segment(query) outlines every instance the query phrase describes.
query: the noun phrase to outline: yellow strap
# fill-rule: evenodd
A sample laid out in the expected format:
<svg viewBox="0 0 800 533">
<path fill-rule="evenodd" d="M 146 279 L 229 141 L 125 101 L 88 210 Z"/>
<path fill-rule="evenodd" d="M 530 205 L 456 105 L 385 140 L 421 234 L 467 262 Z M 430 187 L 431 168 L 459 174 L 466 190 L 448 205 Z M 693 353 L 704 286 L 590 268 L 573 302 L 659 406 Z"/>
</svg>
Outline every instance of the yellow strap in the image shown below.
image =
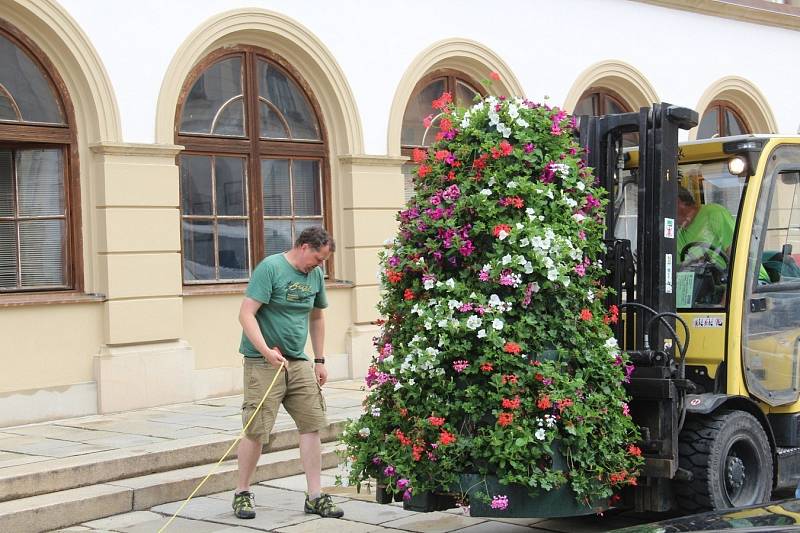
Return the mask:
<svg viewBox="0 0 800 533">
<path fill-rule="evenodd" d="M 285 363 L 282 362 L 276 374 L 261 400 L 250 418 L 232 444 L 212 469 L 198 485 L 185 501 L 181 505 L 164 526 L 157 533 L 163 533 L 172 522 L 209 478 L 227 457 L 234 447 L 242 438 L 262 406 L 267 397 L 284 367 Z"/>
</svg>

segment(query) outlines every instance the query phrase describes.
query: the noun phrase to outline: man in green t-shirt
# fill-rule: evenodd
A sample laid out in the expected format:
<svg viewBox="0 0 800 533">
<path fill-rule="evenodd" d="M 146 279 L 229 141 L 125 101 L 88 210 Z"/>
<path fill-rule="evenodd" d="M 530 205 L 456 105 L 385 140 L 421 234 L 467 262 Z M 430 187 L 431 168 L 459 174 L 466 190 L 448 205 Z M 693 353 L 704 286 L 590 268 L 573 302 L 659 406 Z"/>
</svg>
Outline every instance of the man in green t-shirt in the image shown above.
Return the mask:
<svg viewBox="0 0 800 533">
<path fill-rule="evenodd" d="M 250 482 L 262 450 L 262 443 L 268 439 L 281 403 L 293 418 L 300 434 L 300 453 L 308 488 L 304 508 L 305 512 L 332 518 L 343 517 L 343 511 L 333 503 L 329 495 L 321 493 L 321 445 L 319 431 L 327 425 L 324 400 L 321 389 L 327 380 L 324 356 L 324 324 L 323 309 L 328 306 L 325 289 L 324 275 L 320 267 L 335 249 L 333 238 L 321 227 L 306 228 L 298 237 L 293 248 L 286 252 L 267 257 L 254 270 L 241 306 L 239 318 L 243 331 L 239 350 L 244 357 L 244 379 L 243 424 L 254 417 L 238 447 L 239 479 L 233 502 L 234 513 L 239 518 L 255 518 L 254 496 L 250 490 Z M 275 379 L 273 387 L 261 408 L 257 407 L 279 370 L 282 363 L 284 367 L 283 375 Z M 314 354 L 314 362 L 310 361 L 304 350 L 309 333 Z"/>
</svg>

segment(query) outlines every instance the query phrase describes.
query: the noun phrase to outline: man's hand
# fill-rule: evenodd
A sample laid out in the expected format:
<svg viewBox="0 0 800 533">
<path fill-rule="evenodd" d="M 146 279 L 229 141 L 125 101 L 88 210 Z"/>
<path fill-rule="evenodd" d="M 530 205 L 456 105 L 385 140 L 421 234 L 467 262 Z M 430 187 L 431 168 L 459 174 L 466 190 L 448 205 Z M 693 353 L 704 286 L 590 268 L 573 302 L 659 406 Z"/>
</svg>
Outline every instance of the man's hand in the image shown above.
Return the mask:
<svg viewBox="0 0 800 533">
<path fill-rule="evenodd" d="M 314 369 L 315 375 L 320 386 L 323 386 L 327 382 L 328 376 L 327 370 L 324 364 L 315 364 Z"/>
<path fill-rule="evenodd" d="M 277 347 L 273 349 L 268 349 L 267 353 L 264 356 L 265 360 L 270 363 L 274 366 L 279 366 L 283 363 L 286 363 L 286 359 L 282 355 L 279 348 Z"/>
</svg>

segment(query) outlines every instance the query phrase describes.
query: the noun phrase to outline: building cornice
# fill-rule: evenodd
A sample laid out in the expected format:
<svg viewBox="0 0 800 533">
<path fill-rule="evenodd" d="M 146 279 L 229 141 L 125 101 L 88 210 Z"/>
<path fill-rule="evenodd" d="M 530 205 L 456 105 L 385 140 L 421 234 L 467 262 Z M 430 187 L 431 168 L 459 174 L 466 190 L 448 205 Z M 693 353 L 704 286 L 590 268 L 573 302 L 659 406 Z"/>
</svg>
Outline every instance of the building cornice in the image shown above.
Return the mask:
<svg viewBox="0 0 800 533">
<path fill-rule="evenodd" d="M 800 31 L 800 7 L 791 5 L 773 3 L 765 0 L 633 0 L 640 2 L 671 8 L 684 10 L 711 16 L 717 16 L 747 22 L 778 27 Z"/>
</svg>

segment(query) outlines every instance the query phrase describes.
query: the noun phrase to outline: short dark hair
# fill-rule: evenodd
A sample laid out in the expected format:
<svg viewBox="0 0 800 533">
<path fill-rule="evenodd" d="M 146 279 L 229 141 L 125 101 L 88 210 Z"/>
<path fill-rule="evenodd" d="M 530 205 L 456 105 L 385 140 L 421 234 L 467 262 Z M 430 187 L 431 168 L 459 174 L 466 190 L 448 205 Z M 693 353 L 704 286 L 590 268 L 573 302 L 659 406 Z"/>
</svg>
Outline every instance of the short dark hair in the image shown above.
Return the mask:
<svg viewBox="0 0 800 533">
<path fill-rule="evenodd" d="M 678 200 L 685 205 L 696 205 L 696 202 L 692 194 L 684 187 L 680 186 L 678 190 Z"/>
<path fill-rule="evenodd" d="M 316 250 L 318 250 L 325 246 L 329 246 L 331 252 L 335 252 L 335 244 L 334 240 L 326 230 L 320 226 L 313 226 L 305 229 L 300 233 L 295 242 L 295 247 L 300 247 L 304 244 L 308 244 Z"/>
</svg>

